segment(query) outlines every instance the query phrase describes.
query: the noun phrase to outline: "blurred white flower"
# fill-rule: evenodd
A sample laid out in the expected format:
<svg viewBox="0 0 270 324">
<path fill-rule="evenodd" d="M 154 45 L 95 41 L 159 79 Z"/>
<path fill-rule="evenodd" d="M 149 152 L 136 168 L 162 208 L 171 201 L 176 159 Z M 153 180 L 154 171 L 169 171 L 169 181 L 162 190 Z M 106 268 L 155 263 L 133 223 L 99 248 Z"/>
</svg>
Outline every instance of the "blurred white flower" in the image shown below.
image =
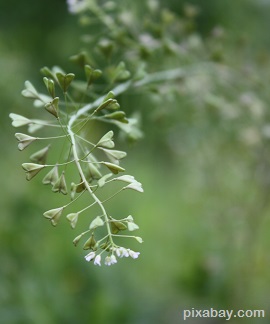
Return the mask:
<svg viewBox="0 0 270 324">
<path fill-rule="evenodd" d="M 101 266 L 100 260 L 101 262 L 101 257 L 102 256 L 98 255 L 95 257 L 94 264 L 95 265 L 97 265 Z"/>
<path fill-rule="evenodd" d="M 88 261 L 88 262 L 92 260 L 92 258 L 93 260 L 95 256 L 95 252 L 91 252 L 85 256 L 86 261 Z"/>
<path fill-rule="evenodd" d="M 75 14 L 80 12 L 86 9 L 87 7 L 87 1 L 85 0 L 67 0 L 68 9 L 70 13 Z"/>
<path fill-rule="evenodd" d="M 140 253 L 141 252 L 135 252 L 132 250 L 128 249 L 128 252 L 131 258 L 132 256 L 133 259 L 137 259 Z"/>
</svg>

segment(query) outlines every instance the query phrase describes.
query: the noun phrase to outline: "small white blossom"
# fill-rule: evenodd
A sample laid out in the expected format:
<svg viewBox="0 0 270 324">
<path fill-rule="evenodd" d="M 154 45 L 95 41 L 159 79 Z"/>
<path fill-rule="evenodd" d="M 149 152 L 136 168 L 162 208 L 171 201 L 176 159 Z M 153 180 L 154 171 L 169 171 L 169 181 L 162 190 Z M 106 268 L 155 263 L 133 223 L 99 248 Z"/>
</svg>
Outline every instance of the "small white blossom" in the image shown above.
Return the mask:
<svg viewBox="0 0 270 324">
<path fill-rule="evenodd" d="M 121 258 L 124 257 L 128 257 L 129 255 L 128 251 L 126 251 L 128 250 L 122 247 L 120 247 L 116 249 L 116 255 Z"/>
<path fill-rule="evenodd" d="M 116 264 L 117 262 L 117 260 L 115 256 L 113 254 L 111 257 L 111 264 Z"/>
<path fill-rule="evenodd" d="M 114 264 L 117 263 L 117 260 L 115 256 L 113 255 L 109 256 L 108 255 L 105 259 L 105 265 L 109 266 Z"/>
<path fill-rule="evenodd" d="M 105 259 L 105 265 L 110 266 L 111 264 L 111 257 L 109 256 L 108 255 Z"/>
<path fill-rule="evenodd" d="M 68 9 L 70 13 L 75 14 L 86 9 L 87 5 L 87 2 L 84 0 L 67 0 Z"/>
<path fill-rule="evenodd" d="M 98 265 L 101 266 L 101 262 L 100 264 L 101 260 L 101 256 L 99 255 L 98 254 L 95 258 L 94 263 L 94 265 Z"/>
<path fill-rule="evenodd" d="M 128 252 L 130 256 L 134 259 L 137 259 L 140 253 L 141 252 L 135 252 L 132 250 L 128 249 Z"/>
<path fill-rule="evenodd" d="M 91 252 L 85 256 L 86 261 L 88 261 L 88 262 L 92 260 L 92 258 L 93 260 L 95 256 L 95 252 Z"/>
</svg>

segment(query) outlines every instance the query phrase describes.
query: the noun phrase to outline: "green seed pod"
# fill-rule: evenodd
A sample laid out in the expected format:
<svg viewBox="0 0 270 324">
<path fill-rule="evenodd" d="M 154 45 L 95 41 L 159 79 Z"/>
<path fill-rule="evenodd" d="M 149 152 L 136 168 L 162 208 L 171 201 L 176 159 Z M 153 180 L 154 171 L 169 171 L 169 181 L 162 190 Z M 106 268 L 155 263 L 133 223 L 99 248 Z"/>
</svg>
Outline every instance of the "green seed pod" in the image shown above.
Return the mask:
<svg viewBox="0 0 270 324">
<path fill-rule="evenodd" d="M 48 152 L 50 145 L 49 145 L 35 153 L 30 156 L 30 160 L 35 163 L 41 164 L 45 164 Z"/>
<path fill-rule="evenodd" d="M 43 214 L 45 218 L 48 218 L 51 222 L 53 226 L 56 226 L 58 223 L 64 209 L 64 207 L 60 207 L 58 208 L 52 209 L 48 211 Z"/>
<path fill-rule="evenodd" d="M 83 247 L 84 251 L 85 250 L 91 249 L 94 250 L 94 249 L 96 245 L 96 241 L 93 234 L 92 234 L 90 238 L 86 241 Z"/>
<path fill-rule="evenodd" d="M 97 216 L 90 224 L 89 229 L 91 230 L 104 225 L 104 221 L 102 220 L 100 216 Z"/>
<path fill-rule="evenodd" d="M 112 234 L 116 234 L 120 231 L 122 230 L 126 230 L 127 228 L 127 227 L 124 223 L 117 221 L 111 221 L 110 223 Z"/>
<path fill-rule="evenodd" d="M 45 105 L 45 109 L 50 113 L 57 118 L 59 117 L 58 114 L 58 109 L 59 97 L 55 97 L 53 100 Z"/>
<path fill-rule="evenodd" d="M 74 229 L 76 226 L 78 219 L 79 213 L 71 213 L 66 216 L 66 217 L 70 222 L 71 227 Z"/>
<path fill-rule="evenodd" d="M 67 187 L 65 179 L 65 172 L 63 171 L 61 175 L 55 183 L 53 187 L 52 186 L 52 190 L 53 192 L 57 192 L 61 193 L 60 192 L 65 195 L 67 194 Z"/>
<path fill-rule="evenodd" d="M 12 120 L 12 126 L 14 127 L 18 127 L 30 124 L 31 122 L 32 121 L 28 119 L 23 116 L 17 114 L 11 113 L 10 112 L 9 116 Z"/>
<path fill-rule="evenodd" d="M 103 164 L 112 172 L 115 174 L 118 174 L 119 172 L 123 172 L 126 170 L 118 165 L 112 163 L 106 162 L 100 162 Z"/>
<path fill-rule="evenodd" d="M 15 136 L 18 141 L 19 141 L 18 148 L 21 151 L 31 144 L 34 141 L 38 139 L 35 137 L 30 136 L 22 133 L 16 133 Z"/>
<path fill-rule="evenodd" d="M 99 140 L 99 142 L 95 145 L 98 147 L 112 148 L 114 147 L 114 143 L 112 139 L 114 134 L 112 130 L 108 132 Z"/>
<path fill-rule="evenodd" d="M 28 181 L 32 179 L 35 175 L 37 175 L 39 171 L 45 167 L 45 165 L 41 165 L 33 163 L 23 163 L 22 166 L 26 173 L 26 178 Z"/>
<path fill-rule="evenodd" d="M 44 178 L 43 177 L 42 183 L 46 185 L 47 184 L 49 184 L 54 185 L 57 181 L 59 177 L 58 171 L 58 167 L 59 166 L 55 165 L 52 170 L 50 170 Z"/>
</svg>

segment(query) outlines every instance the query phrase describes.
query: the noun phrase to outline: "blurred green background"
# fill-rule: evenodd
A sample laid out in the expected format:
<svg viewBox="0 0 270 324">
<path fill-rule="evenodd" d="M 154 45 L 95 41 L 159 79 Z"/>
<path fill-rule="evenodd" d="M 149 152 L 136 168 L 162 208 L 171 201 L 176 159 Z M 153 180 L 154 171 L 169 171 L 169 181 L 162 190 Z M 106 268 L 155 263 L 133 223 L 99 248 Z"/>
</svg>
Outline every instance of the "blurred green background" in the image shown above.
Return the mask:
<svg viewBox="0 0 270 324">
<path fill-rule="evenodd" d="M 2 183 L 0 229 L 0 323 L 124 323 L 133 324 L 156 323 L 182 323 L 182 309 L 198 308 L 203 309 L 264 309 L 268 318 L 239 320 L 243 323 L 269 323 L 270 259 L 270 208 L 269 203 L 270 181 L 270 136 L 269 91 L 269 39 L 270 0 L 220 1 L 189 1 L 201 9 L 196 23 L 198 35 L 211 47 L 209 36 L 215 26 L 223 26 L 226 35 L 223 45 L 218 48 L 225 57 L 225 65 L 242 74 L 229 84 L 207 79 L 204 75 L 187 78 L 179 92 L 161 97 L 150 91 L 134 95 L 123 95 L 120 99 L 123 108 L 132 111 L 140 107 L 144 138 L 132 147 L 120 141 L 118 149 L 128 149 L 128 156 L 123 166 L 142 183 L 145 191 L 144 195 L 125 193 L 110 204 L 114 213 L 131 213 L 136 219 L 145 243 L 132 246 L 135 251 L 140 250 L 141 254 L 138 260 L 123 259 L 116 266 L 98 268 L 84 261 L 82 247 L 73 248 L 72 241 L 76 234 L 64 219 L 57 228 L 51 227 L 42 215 L 44 211 L 57 205 L 58 197 L 40 185 L 38 177 L 27 184 L 20 165 L 28 159 L 28 152 L 19 153 L 8 115 L 12 112 L 28 116 L 32 109 L 31 104 L 19 95 L 27 78 L 39 86 L 43 83 L 38 69 L 44 66 L 60 65 L 64 68 L 71 66 L 66 59 L 82 48 L 77 18 L 68 14 L 65 1 L 46 0 L 10 1 L 0 3 L 0 40 L 1 155 L 0 166 Z M 178 15 L 183 15 L 185 1 L 167 0 L 160 2 Z M 152 63 L 152 71 L 172 67 L 171 58 L 164 56 L 164 61 Z M 194 319 L 188 323 L 218 323 L 226 320 Z M 139 2 L 129 6 L 131 11 L 141 6 Z M 200 51 L 195 58 L 195 63 L 200 63 Z"/>
</svg>

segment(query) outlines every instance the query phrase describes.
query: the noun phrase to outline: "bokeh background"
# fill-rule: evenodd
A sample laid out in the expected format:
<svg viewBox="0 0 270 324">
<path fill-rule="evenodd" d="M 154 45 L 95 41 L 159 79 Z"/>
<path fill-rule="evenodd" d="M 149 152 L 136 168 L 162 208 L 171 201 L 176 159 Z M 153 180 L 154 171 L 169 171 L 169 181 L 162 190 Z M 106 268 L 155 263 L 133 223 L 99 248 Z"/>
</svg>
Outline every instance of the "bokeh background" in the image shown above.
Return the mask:
<svg viewBox="0 0 270 324">
<path fill-rule="evenodd" d="M 72 241 L 76 234 L 64 219 L 57 228 L 53 228 L 42 216 L 44 211 L 57 205 L 58 197 L 41 185 L 38 178 L 27 184 L 20 165 L 28 159 L 27 152 L 19 152 L 8 115 L 12 112 L 28 116 L 32 105 L 20 95 L 25 80 L 29 78 L 34 84 L 43 85 L 39 69 L 44 66 L 60 65 L 67 69 L 71 66 L 67 59 L 81 48 L 81 31 L 76 18 L 68 13 L 65 1 L 46 0 L 10 1 L 0 2 L 0 44 L 1 152 L 0 167 L 2 188 L 0 198 L 0 323 L 32 323 L 126 323 L 130 324 L 163 323 L 182 323 L 182 309 L 265 309 L 267 319 L 242 319 L 240 323 L 269 323 L 270 259 L 270 208 L 269 204 L 270 180 L 269 48 L 270 0 L 209 1 L 189 1 L 199 7 L 200 13 L 196 19 L 196 37 L 191 39 L 194 47 L 194 62 L 199 65 L 205 61 L 205 53 L 200 52 L 202 47 L 214 55 L 211 59 L 222 62 L 229 70 L 229 77 L 224 81 L 204 70 L 187 78 L 175 91 L 167 93 L 171 85 L 164 85 L 162 95 L 150 90 L 140 93 L 123 95 L 120 99 L 122 107 L 127 107 L 127 113 L 139 110 L 144 136 L 137 144 L 131 146 L 120 140 L 118 148 L 129 151 L 124 167 L 144 184 L 144 195 L 126 193 L 110 205 L 114 213 L 130 213 L 136 218 L 144 244 L 131 246 L 142 253 L 137 260 L 123 260 L 113 267 L 96 267 L 83 261 L 85 252 L 79 247 L 73 248 Z M 161 61 L 153 59 L 151 70 L 156 71 L 184 63 L 171 58 L 168 53 Z M 185 14 L 185 1 L 167 0 L 159 3 L 181 17 Z M 220 323 L 226 320 L 196 319 L 190 319 L 189 323 Z M 130 11 L 138 13 L 141 5 L 140 1 L 128 5 Z M 213 30 L 225 35 L 221 42 L 212 40 Z M 124 5 L 123 0 L 115 3 L 120 6 Z"/>
</svg>

